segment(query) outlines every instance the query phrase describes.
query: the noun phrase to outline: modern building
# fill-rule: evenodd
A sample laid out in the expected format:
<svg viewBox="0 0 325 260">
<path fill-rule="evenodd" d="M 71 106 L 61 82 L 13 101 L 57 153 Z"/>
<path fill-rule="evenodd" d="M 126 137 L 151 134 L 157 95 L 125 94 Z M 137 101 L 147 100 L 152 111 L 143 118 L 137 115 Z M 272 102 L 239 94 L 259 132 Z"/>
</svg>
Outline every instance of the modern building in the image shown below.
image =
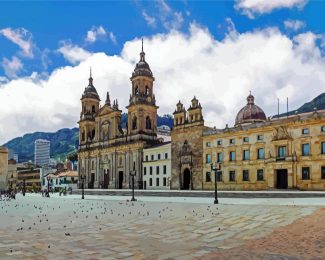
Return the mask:
<svg viewBox="0 0 325 260">
<path fill-rule="evenodd" d="M 25 184 L 25 187 L 26 191 L 31 191 L 29 192 L 35 191 L 35 192 L 40 190 L 41 188 L 41 184 L 42 168 L 36 167 L 32 164 L 27 164 L 22 167 L 20 166 L 17 167 L 17 174 L 18 176 L 17 185 L 20 190 L 22 190 Z"/>
<path fill-rule="evenodd" d="M 4 147 L 0 147 L 0 190 L 4 190 L 7 189 L 8 170 L 8 149 Z"/>
<path fill-rule="evenodd" d="M 50 141 L 42 139 L 38 139 L 35 141 L 35 145 L 34 162 L 35 164 L 40 166 L 49 165 L 50 159 Z"/>
<path fill-rule="evenodd" d="M 119 189 L 131 187 L 131 180 L 130 175 L 131 171 L 136 171 L 135 182 L 135 187 L 143 189 L 143 174 L 142 169 L 143 149 L 149 147 L 156 145 L 158 143 L 157 132 L 157 108 L 154 92 L 154 78 L 151 70 L 145 59 L 145 54 L 142 47 L 140 55 L 140 60 L 136 65 L 131 77 L 131 92 L 127 108 L 128 112 L 127 128 L 125 133 L 121 125 L 121 111 L 116 100 L 111 104 L 109 93 L 107 94 L 105 103 L 101 106 L 99 96 L 93 82 L 92 74 L 90 74 L 88 86 L 85 89 L 81 99 L 81 111 L 79 125 L 80 132 L 79 136 L 78 165 L 79 178 L 84 175 L 85 188 L 117 188 Z"/>
<path fill-rule="evenodd" d="M 171 141 L 166 143 L 162 143 L 152 147 L 143 150 L 143 173 L 144 189 L 151 190 L 163 190 L 170 189 L 171 173 Z"/>
<path fill-rule="evenodd" d="M 222 129 L 208 128 L 196 128 L 187 130 L 186 126 L 189 122 L 179 125 L 182 120 L 180 116 L 185 115 L 184 111 L 174 113 L 174 121 L 178 120 L 176 129 L 172 131 L 172 151 L 180 145 L 179 140 L 186 139 L 187 148 L 184 141 L 183 149 L 191 152 L 180 152 L 180 169 L 172 173 L 176 175 L 175 182 L 171 185 L 177 188 L 189 188 L 188 184 L 192 179 L 194 189 L 214 190 L 215 180 L 215 173 L 211 171 L 211 163 L 220 164 L 221 170 L 217 172 L 217 179 L 218 189 L 225 190 L 255 190 L 295 188 L 305 190 L 325 190 L 325 110 L 315 110 L 311 112 L 276 118 L 267 118 L 263 110 L 255 104 L 254 96 L 250 94 L 247 98 L 247 104 L 237 114 L 234 126 Z M 184 169 L 184 156 L 191 163 L 194 159 L 194 151 L 200 146 L 198 142 L 202 142 L 201 161 L 200 167 L 193 171 L 193 167 L 198 163 L 187 164 L 188 169 L 194 178 L 190 179 Z M 178 186 L 179 181 L 183 181 L 183 186 Z M 201 178 L 198 177 L 198 172 L 201 172 Z"/>
</svg>

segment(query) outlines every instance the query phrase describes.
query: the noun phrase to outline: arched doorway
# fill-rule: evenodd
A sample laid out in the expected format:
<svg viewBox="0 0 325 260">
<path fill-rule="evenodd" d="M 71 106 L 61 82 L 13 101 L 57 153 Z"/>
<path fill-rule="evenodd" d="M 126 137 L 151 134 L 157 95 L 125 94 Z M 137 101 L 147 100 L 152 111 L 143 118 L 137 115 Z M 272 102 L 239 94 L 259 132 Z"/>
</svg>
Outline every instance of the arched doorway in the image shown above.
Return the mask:
<svg viewBox="0 0 325 260">
<path fill-rule="evenodd" d="M 120 189 L 124 188 L 123 187 L 123 171 L 119 171 L 118 187 Z"/>
<path fill-rule="evenodd" d="M 109 170 L 106 171 L 108 172 L 104 172 L 104 183 L 103 188 L 106 189 L 108 188 L 109 184 Z"/>
<path fill-rule="evenodd" d="M 94 187 L 95 178 L 95 174 L 93 173 L 91 173 L 90 183 L 89 181 L 88 186 L 89 189 L 93 189 Z"/>
<path fill-rule="evenodd" d="M 183 189 L 185 190 L 189 190 L 190 188 L 191 178 L 191 174 L 189 169 L 187 168 L 186 168 L 183 173 Z"/>
</svg>

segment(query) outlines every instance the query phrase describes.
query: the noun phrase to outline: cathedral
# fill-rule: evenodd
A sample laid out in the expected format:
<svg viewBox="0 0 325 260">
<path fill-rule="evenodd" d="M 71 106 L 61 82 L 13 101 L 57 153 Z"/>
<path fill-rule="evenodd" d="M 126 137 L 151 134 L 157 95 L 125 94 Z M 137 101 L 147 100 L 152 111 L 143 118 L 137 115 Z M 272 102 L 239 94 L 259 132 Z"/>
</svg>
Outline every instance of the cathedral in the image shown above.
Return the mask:
<svg viewBox="0 0 325 260">
<path fill-rule="evenodd" d="M 121 123 L 121 116 L 122 112 L 119 108 L 118 101 L 114 100 L 112 104 L 110 98 L 108 91 L 105 102 L 101 107 L 101 101 L 94 84 L 91 73 L 90 72 L 89 82 L 82 95 L 81 100 L 81 104 L 82 108 L 79 122 L 79 149 L 78 154 L 79 172 L 79 176 L 84 179 L 85 188 L 122 189 L 131 187 L 131 175 L 135 174 L 135 188 L 142 189 L 143 185 L 142 163 L 143 157 L 143 149 L 156 145 L 159 141 L 157 137 L 157 110 L 158 108 L 153 91 L 154 79 L 151 69 L 145 59 L 145 55 L 142 42 L 142 50 L 140 54 L 140 61 L 137 63 L 130 79 L 132 90 L 127 108 L 128 114 L 126 129 L 123 129 Z"/>
</svg>

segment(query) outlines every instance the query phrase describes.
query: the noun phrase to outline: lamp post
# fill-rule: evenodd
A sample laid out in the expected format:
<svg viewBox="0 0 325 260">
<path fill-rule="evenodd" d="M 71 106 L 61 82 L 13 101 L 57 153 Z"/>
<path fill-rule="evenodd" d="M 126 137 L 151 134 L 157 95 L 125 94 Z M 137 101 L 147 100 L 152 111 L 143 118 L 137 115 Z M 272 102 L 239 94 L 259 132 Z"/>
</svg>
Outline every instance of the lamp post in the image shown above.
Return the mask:
<svg viewBox="0 0 325 260">
<path fill-rule="evenodd" d="M 130 171 L 130 175 L 132 178 L 132 197 L 131 201 L 136 201 L 136 199 L 134 197 L 134 178 L 136 174 L 135 165 L 135 164 L 134 162 L 133 169 L 134 170 Z"/>
<path fill-rule="evenodd" d="M 49 188 L 51 178 L 48 174 L 47 179 L 47 195 L 45 196 L 50 197 L 50 193 Z"/>
<path fill-rule="evenodd" d="M 82 195 L 81 199 L 84 199 L 84 187 L 85 175 L 82 173 L 80 177 L 81 177 L 81 181 Z"/>
<path fill-rule="evenodd" d="M 215 164 L 211 163 L 211 171 L 214 171 L 215 173 L 215 197 L 214 204 L 218 204 L 217 186 L 217 172 L 221 170 L 221 163 L 217 163 L 217 161 Z"/>
<path fill-rule="evenodd" d="M 26 188 L 26 179 L 23 179 L 23 196 L 25 196 Z"/>
</svg>

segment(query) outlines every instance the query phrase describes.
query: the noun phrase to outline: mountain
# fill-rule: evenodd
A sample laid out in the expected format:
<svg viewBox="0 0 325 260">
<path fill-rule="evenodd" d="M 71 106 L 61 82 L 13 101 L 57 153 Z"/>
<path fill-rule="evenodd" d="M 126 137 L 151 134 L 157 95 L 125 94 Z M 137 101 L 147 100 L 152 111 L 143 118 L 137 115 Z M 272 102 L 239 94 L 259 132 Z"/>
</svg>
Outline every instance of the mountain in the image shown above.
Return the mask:
<svg viewBox="0 0 325 260">
<path fill-rule="evenodd" d="M 314 110 L 315 107 L 318 110 L 324 110 L 325 108 L 325 92 L 324 92 L 309 102 L 306 103 L 297 109 L 288 112 L 288 115 L 293 115 L 297 112 L 299 114 L 303 113 L 315 111 Z M 278 116 L 282 117 L 287 115 L 287 113 L 282 113 Z M 279 115 L 275 115 L 271 117 L 274 118 L 275 118 Z"/>
<path fill-rule="evenodd" d="M 39 139 L 43 139 L 51 141 L 50 149 L 50 153 L 51 157 L 62 160 L 65 159 L 66 155 L 70 153 L 75 150 L 78 146 L 79 138 L 79 128 L 73 128 L 71 129 L 65 128 L 61 129 L 54 133 L 38 132 L 25 134 L 24 136 L 15 138 L 3 145 L 4 146 L 18 154 L 19 158 L 19 162 L 33 160 L 34 162 L 34 144 L 35 140 Z M 171 115 L 167 115 L 159 116 L 158 114 L 157 121 L 157 126 L 166 125 L 172 128 L 173 124 L 173 120 Z M 121 120 L 122 126 L 125 129 L 127 120 L 127 114 L 123 112 Z"/>
</svg>

